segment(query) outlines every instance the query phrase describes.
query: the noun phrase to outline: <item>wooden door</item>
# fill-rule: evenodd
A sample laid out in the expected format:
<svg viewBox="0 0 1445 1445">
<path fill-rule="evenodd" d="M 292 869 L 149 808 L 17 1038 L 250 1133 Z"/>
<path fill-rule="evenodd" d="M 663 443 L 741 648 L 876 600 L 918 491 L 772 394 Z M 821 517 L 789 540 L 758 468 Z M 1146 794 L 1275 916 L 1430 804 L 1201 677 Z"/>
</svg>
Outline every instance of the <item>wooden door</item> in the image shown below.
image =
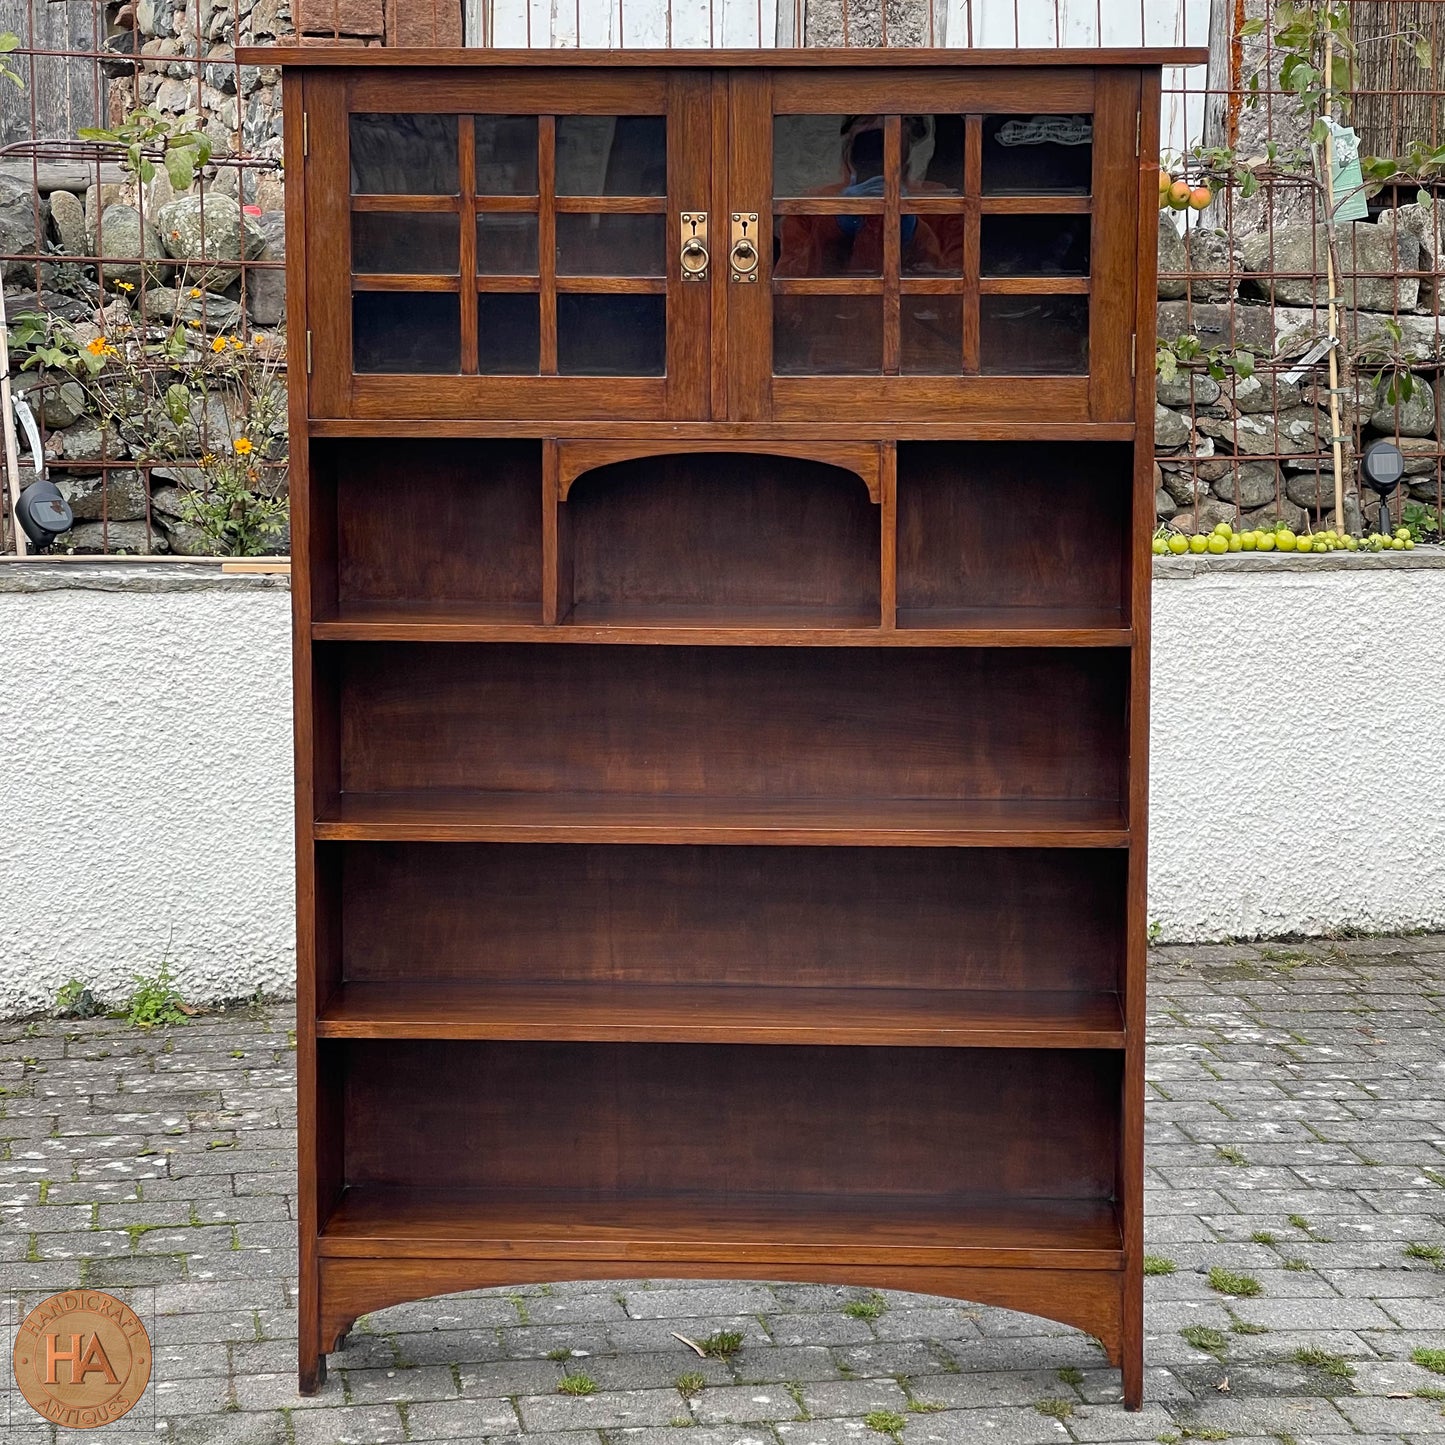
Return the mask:
<svg viewBox="0 0 1445 1445">
<path fill-rule="evenodd" d="M 755 218 L 759 265 L 748 275 L 730 266 L 728 293 L 730 412 L 735 419 L 810 420 L 886 415 L 899 421 L 992 420 L 1102 421 L 1131 419 L 1139 95 L 1138 74 L 1079 70 L 738 71 L 730 81 L 729 212 Z"/>
<path fill-rule="evenodd" d="M 694 227 L 682 217 L 707 210 L 712 177 L 710 81 L 692 71 L 651 69 L 577 72 L 436 71 L 323 73 L 306 78 L 307 323 L 312 335 L 311 415 L 323 417 L 701 419 L 709 416 L 710 285 L 684 267 L 683 243 Z"/>
</svg>

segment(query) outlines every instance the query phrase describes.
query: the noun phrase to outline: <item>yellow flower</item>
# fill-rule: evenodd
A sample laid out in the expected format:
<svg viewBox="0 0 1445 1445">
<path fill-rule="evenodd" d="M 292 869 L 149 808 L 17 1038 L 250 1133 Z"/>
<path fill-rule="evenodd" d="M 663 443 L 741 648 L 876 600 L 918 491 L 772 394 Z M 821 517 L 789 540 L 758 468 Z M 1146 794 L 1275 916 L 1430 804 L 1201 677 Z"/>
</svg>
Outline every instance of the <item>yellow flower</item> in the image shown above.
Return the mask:
<svg viewBox="0 0 1445 1445">
<path fill-rule="evenodd" d="M 246 348 L 246 343 L 238 337 L 232 337 L 231 344 L 234 349 L 238 351 L 242 351 Z"/>
<path fill-rule="evenodd" d="M 184 323 L 191 328 L 200 328 L 201 322 L 197 319 L 189 319 Z"/>
<path fill-rule="evenodd" d="M 106 353 L 107 347 L 104 338 L 97 338 L 87 343 L 85 349 L 91 354 L 95 356 L 101 356 Z"/>
<path fill-rule="evenodd" d="M 207 452 L 200 459 L 202 465 L 205 466 L 213 465 L 216 460 L 215 453 Z"/>
<path fill-rule="evenodd" d="M 131 292 L 135 289 L 133 284 L 119 280 L 116 284 L 117 288 L 127 292 Z"/>
<path fill-rule="evenodd" d="M 253 449 L 253 444 L 249 438 L 242 437 L 237 439 L 233 443 L 233 448 L 235 452 L 243 456 L 249 454 Z"/>
<path fill-rule="evenodd" d="M 202 295 L 202 291 L 198 288 L 193 287 L 189 289 L 188 295 L 193 299 L 199 299 Z"/>
<path fill-rule="evenodd" d="M 215 353 L 219 354 L 225 350 L 227 345 L 227 338 L 218 335 L 211 343 L 211 350 Z"/>
</svg>

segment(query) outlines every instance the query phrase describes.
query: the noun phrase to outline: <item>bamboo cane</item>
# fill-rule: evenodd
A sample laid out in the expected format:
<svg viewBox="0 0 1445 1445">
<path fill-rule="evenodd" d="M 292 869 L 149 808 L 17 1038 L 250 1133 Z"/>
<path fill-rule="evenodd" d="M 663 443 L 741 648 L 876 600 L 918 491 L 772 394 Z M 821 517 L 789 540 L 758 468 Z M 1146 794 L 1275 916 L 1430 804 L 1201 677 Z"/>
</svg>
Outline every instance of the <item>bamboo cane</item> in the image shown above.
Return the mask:
<svg viewBox="0 0 1445 1445">
<path fill-rule="evenodd" d="M 1344 480 L 1339 398 L 1340 394 L 1339 341 L 1338 332 L 1335 209 L 1333 178 L 1333 136 L 1327 124 L 1323 148 L 1323 178 L 1326 208 L 1327 327 L 1330 344 L 1328 354 L 1330 418 L 1336 527 L 1342 532 L 1346 530 L 1344 510 Z M 1325 90 L 1325 119 L 1333 120 L 1333 31 L 1326 29 L 1324 70 Z"/>
</svg>

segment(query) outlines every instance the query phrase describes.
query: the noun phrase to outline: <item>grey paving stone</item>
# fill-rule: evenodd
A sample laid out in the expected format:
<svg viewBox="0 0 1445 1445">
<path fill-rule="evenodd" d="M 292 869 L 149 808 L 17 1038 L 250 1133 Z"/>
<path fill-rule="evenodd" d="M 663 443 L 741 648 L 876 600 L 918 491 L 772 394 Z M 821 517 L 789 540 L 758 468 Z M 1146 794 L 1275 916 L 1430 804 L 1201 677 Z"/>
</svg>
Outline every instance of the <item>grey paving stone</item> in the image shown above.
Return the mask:
<svg viewBox="0 0 1445 1445">
<path fill-rule="evenodd" d="M 805 1413 L 782 1383 L 708 1388 L 691 1401 L 691 1413 L 696 1420 L 705 1425 L 732 1424 L 749 1424 L 797 1419 Z M 901 1399 L 903 1394 L 894 1383 L 893 1388 Z M 854 1413 L 846 1411 L 829 1413 Z"/>
<path fill-rule="evenodd" d="M 623 1301 L 627 1314 L 634 1319 L 694 1318 L 705 1315 L 764 1314 L 777 1308 L 776 1298 L 766 1287 L 753 1285 L 719 1287 L 705 1286 L 674 1290 L 633 1290 L 626 1293 Z"/>
<path fill-rule="evenodd" d="M 664 1425 L 673 1419 L 687 1414 L 676 1391 L 659 1389 L 646 1391 L 603 1392 L 581 1397 L 556 1394 L 544 1396 L 525 1396 L 516 1401 L 525 1430 L 564 1430 L 591 1429 L 610 1430 L 630 1426 Z"/>
</svg>

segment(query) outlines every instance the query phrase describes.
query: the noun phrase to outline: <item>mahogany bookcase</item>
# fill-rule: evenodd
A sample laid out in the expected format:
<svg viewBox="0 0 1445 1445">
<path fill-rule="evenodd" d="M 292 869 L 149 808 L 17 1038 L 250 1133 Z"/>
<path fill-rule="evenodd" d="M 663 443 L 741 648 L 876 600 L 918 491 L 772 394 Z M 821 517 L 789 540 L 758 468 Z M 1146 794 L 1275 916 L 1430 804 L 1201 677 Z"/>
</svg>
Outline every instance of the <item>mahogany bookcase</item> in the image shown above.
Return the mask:
<svg viewBox="0 0 1445 1445">
<path fill-rule="evenodd" d="M 445 1291 L 543 1279 L 681 1276 L 853 1282 L 992 1302 L 1070 1322 L 1097 1335 L 1140 1404 L 1146 781 L 1157 147 L 1161 64 L 1202 62 L 1198 51 L 411 52 L 306 48 L 244 51 L 242 62 L 285 66 L 295 623 L 300 1175 L 300 1379 L 306 1392 L 360 1313 Z"/>
</svg>

